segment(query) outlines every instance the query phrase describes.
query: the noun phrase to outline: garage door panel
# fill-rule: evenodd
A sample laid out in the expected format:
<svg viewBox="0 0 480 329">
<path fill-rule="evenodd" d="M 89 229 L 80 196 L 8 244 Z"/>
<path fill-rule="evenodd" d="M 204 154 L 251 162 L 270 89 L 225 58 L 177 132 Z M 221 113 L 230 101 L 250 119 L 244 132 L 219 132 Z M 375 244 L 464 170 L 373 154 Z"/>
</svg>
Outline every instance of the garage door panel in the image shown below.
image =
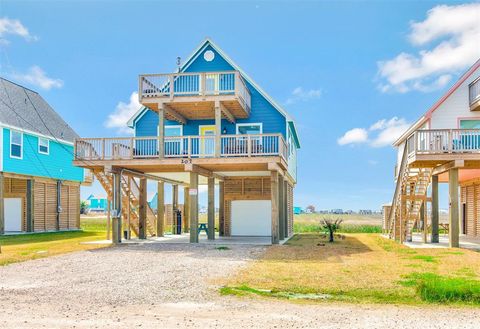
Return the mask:
<svg viewBox="0 0 480 329">
<path fill-rule="evenodd" d="M 271 236 L 271 200 L 237 200 L 231 202 L 231 236 Z"/>
</svg>

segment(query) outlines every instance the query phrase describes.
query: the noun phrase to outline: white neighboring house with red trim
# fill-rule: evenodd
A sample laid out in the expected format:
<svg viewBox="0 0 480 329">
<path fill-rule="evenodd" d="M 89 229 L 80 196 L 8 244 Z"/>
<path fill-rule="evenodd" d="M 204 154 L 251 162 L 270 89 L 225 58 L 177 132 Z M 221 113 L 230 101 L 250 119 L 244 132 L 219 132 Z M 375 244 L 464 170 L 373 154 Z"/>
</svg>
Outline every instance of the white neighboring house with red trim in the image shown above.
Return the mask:
<svg viewBox="0 0 480 329">
<path fill-rule="evenodd" d="M 444 226 L 450 230 L 450 246 L 458 246 L 459 237 L 463 235 L 480 240 L 480 58 L 461 77 L 437 102 L 394 142 L 397 152 L 397 161 L 395 171 L 396 188 L 392 203 L 385 218 L 384 227 L 391 237 L 402 242 L 412 240 L 414 228 L 425 231 L 422 238 L 426 242 L 438 242 L 438 183 L 449 183 L 450 199 L 449 223 Z M 432 234 L 428 233 L 430 227 L 434 228 Z"/>
</svg>

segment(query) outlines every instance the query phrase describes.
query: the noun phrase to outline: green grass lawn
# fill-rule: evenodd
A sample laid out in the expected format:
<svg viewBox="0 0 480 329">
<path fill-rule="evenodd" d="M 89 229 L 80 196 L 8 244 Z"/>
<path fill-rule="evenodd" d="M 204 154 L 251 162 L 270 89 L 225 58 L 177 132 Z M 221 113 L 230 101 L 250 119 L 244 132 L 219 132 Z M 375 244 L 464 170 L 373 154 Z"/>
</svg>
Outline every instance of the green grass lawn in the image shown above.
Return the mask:
<svg viewBox="0 0 480 329">
<path fill-rule="evenodd" d="M 90 218 L 88 219 L 81 219 L 81 226 L 82 230 L 78 231 L 29 234 L 24 234 L 12 236 L 0 236 L 0 245 L 1 249 L 0 258 L 0 266 L 23 261 L 51 256 L 81 250 L 87 250 L 105 247 L 107 245 L 99 244 L 80 244 L 84 242 L 106 239 L 106 219 L 100 219 Z"/>
<path fill-rule="evenodd" d="M 223 294 L 268 296 L 277 298 L 323 300 L 361 303 L 408 304 L 417 305 L 434 303 L 441 304 L 470 305 L 480 306 L 480 253 L 474 251 L 458 249 L 411 249 L 375 234 L 355 233 L 346 233 L 334 243 L 328 243 L 325 235 L 317 233 L 301 233 L 294 236 L 285 246 L 271 246 L 260 259 L 252 263 L 233 278 L 224 283 Z"/>
</svg>

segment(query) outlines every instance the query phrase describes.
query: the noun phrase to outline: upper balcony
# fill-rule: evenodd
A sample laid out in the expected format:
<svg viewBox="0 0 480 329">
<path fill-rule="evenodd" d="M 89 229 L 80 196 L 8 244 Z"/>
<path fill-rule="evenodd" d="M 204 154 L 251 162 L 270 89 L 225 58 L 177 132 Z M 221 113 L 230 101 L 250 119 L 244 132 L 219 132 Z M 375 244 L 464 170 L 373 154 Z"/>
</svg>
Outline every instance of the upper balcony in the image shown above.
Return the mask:
<svg viewBox="0 0 480 329">
<path fill-rule="evenodd" d="M 225 72 L 206 72 L 184 73 L 162 74 L 147 74 L 139 76 L 139 100 L 141 104 L 153 110 L 158 110 L 159 104 L 166 106 L 176 114 L 176 115 L 169 118 L 167 112 L 166 117 L 174 120 L 179 117 L 191 120 L 200 119 L 210 119 L 214 118 L 214 110 L 215 102 L 219 102 L 234 118 L 246 118 L 249 116 L 251 107 L 251 96 L 244 80 L 238 71 L 227 71 Z"/>
<path fill-rule="evenodd" d="M 427 130 L 416 130 L 407 140 L 408 162 L 411 164 L 415 162 L 425 164 L 440 165 L 453 160 L 465 160 L 480 161 L 480 129 L 431 129 Z"/>
<path fill-rule="evenodd" d="M 469 100 L 470 110 L 473 111 L 479 111 L 480 109 L 480 77 L 475 80 L 469 85 Z"/>
</svg>

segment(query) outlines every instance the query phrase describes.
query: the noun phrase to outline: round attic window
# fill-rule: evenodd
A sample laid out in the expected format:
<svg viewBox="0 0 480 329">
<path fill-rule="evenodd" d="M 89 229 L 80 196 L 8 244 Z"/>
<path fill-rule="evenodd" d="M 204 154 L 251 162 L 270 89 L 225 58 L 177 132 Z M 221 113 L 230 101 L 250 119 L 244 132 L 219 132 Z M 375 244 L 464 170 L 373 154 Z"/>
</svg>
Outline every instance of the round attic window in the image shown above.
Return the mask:
<svg viewBox="0 0 480 329">
<path fill-rule="evenodd" d="M 204 53 L 204 59 L 209 62 L 213 60 L 215 56 L 214 52 L 210 50 L 209 50 Z"/>
</svg>

